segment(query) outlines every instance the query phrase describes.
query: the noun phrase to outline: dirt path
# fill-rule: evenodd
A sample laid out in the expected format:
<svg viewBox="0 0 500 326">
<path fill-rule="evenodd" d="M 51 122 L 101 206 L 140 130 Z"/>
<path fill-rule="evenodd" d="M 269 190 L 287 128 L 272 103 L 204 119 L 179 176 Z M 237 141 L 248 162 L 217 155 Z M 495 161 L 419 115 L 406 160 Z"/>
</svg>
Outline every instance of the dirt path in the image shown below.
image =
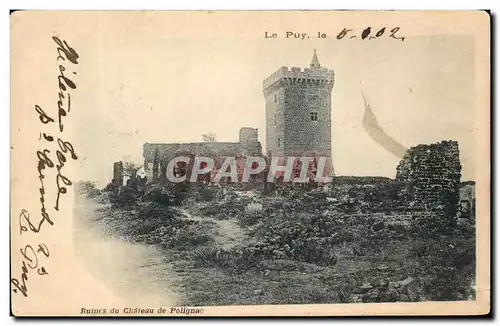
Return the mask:
<svg viewBox="0 0 500 326">
<path fill-rule="evenodd" d="M 99 210 L 107 206 L 86 198 L 78 198 L 75 203 L 74 240 L 76 254 L 86 267 L 89 273 L 99 282 L 106 285 L 108 289 L 132 307 L 147 307 L 176 306 L 179 297 L 174 289 L 173 283 L 178 279 L 170 263 L 165 260 L 165 253 L 153 246 L 128 242 L 115 236 L 106 223 L 106 210 Z"/>
<path fill-rule="evenodd" d="M 234 220 L 226 219 L 228 220 L 219 220 L 209 217 L 191 214 L 187 209 L 180 210 L 183 214 L 185 219 L 197 221 L 211 221 L 217 225 L 216 231 L 215 238 L 217 245 L 225 249 L 229 249 L 237 245 L 242 244 L 245 238 L 245 235 L 243 231 Z"/>
</svg>

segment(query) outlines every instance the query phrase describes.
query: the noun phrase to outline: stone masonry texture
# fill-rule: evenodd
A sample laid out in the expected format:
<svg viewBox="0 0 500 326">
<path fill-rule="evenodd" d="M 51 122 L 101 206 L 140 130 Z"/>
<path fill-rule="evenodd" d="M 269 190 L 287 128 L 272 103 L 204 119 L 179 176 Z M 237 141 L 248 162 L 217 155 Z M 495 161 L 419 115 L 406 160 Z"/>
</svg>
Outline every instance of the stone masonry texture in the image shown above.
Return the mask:
<svg viewBox="0 0 500 326">
<path fill-rule="evenodd" d="M 407 182 L 410 199 L 414 204 L 449 217 L 455 217 L 458 209 L 460 191 L 461 165 L 459 157 L 459 151 L 458 142 L 454 141 L 441 141 L 441 142 L 428 145 L 425 144 L 416 146 L 409 149 L 397 167 L 396 180 Z"/>
</svg>

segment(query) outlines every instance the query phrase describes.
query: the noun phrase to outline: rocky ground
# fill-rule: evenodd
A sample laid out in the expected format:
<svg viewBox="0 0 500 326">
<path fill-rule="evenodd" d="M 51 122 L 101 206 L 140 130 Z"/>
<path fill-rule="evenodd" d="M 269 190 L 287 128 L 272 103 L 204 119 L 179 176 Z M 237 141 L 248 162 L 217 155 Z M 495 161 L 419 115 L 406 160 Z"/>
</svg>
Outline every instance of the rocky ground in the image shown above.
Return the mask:
<svg viewBox="0 0 500 326">
<path fill-rule="evenodd" d="M 124 241 L 153 246 L 165 257 L 165 267 L 172 273 L 169 291 L 176 292 L 177 304 L 189 306 L 256 304 L 288 304 L 378 302 L 410 302 L 434 300 L 465 300 L 474 298 L 473 283 L 475 266 L 473 223 L 461 221 L 453 232 L 442 233 L 428 220 L 439 220 L 431 216 L 390 212 L 365 212 L 338 196 L 338 190 L 297 189 L 292 191 L 274 191 L 265 195 L 258 191 L 215 187 L 184 190 L 182 195 L 171 189 L 156 189 L 154 195 L 148 194 L 126 201 L 116 201 L 109 194 L 95 196 L 94 200 L 115 203 L 101 208 L 99 224 L 104 224 L 107 235 L 117 236 Z"/>
</svg>

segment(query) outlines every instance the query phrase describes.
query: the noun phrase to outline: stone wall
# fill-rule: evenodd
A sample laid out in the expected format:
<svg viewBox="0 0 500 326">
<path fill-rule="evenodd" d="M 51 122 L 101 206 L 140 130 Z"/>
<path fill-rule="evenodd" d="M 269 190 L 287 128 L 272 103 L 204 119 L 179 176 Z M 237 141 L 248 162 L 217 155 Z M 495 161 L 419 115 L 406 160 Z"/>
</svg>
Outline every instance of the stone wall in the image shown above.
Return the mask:
<svg viewBox="0 0 500 326">
<path fill-rule="evenodd" d="M 121 161 L 117 162 L 114 162 L 113 175 L 113 182 L 115 186 L 123 186 L 123 177 L 124 175 L 123 162 Z"/>
<path fill-rule="evenodd" d="M 461 162 L 460 164 L 458 142 L 454 141 L 443 141 L 438 143 L 427 145 L 419 145 L 409 149 L 400 163 L 397 168 L 396 180 L 407 182 L 409 199 L 416 206 L 421 206 L 426 209 L 451 217 L 456 216 L 459 204 L 461 169 Z"/>
<path fill-rule="evenodd" d="M 144 143 L 143 148 L 144 168 L 146 172 L 151 172 L 149 178 L 156 179 L 159 174 L 165 175 L 168 162 L 175 157 L 182 156 L 192 157 L 199 156 L 209 157 L 215 160 L 227 157 L 258 156 L 262 156 L 262 148 L 261 144 L 258 140 L 258 131 L 256 128 L 242 127 L 239 133 L 239 142 L 204 142 L 182 143 Z"/>
<path fill-rule="evenodd" d="M 250 156 L 262 156 L 262 148 L 260 143 L 258 139 L 258 129 L 256 128 L 244 127 L 240 129 L 239 133 L 240 153 L 241 155 Z"/>
<path fill-rule="evenodd" d="M 460 192 L 460 217 L 467 218 L 475 218 L 476 204 L 475 181 L 467 181 L 461 183 Z"/>
<path fill-rule="evenodd" d="M 285 95 L 284 112 L 284 126 L 283 147 L 286 156 L 298 156 L 313 153 L 317 156 L 322 156 L 331 157 L 331 87 L 327 85 L 310 83 L 301 83 L 287 86 L 284 91 Z M 317 116 L 317 121 L 311 121 L 311 115 L 314 112 Z"/>
</svg>

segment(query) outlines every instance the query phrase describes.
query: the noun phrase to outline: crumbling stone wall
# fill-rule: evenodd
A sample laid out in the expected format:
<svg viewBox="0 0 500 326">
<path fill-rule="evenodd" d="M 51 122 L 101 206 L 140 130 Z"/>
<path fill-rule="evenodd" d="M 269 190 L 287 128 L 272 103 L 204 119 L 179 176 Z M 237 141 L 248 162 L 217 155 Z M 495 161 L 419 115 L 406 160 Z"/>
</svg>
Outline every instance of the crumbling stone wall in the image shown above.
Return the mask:
<svg viewBox="0 0 500 326">
<path fill-rule="evenodd" d="M 121 161 L 117 162 L 114 162 L 113 175 L 113 182 L 115 186 L 123 186 L 123 162 Z"/>
<path fill-rule="evenodd" d="M 475 218 L 476 204 L 475 181 L 467 181 L 461 183 L 460 192 L 460 217 L 465 218 Z"/>
<path fill-rule="evenodd" d="M 460 192 L 461 165 L 459 157 L 459 151 L 458 142 L 454 141 L 443 141 L 441 142 L 428 145 L 425 144 L 416 146 L 409 149 L 400 163 L 397 168 L 396 180 L 407 182 L 409 199 L 417 206 L 421 206 L 425 208 L 442 214 L 449 217 L 455 217 L 458 209 Z"/>
</svg>

